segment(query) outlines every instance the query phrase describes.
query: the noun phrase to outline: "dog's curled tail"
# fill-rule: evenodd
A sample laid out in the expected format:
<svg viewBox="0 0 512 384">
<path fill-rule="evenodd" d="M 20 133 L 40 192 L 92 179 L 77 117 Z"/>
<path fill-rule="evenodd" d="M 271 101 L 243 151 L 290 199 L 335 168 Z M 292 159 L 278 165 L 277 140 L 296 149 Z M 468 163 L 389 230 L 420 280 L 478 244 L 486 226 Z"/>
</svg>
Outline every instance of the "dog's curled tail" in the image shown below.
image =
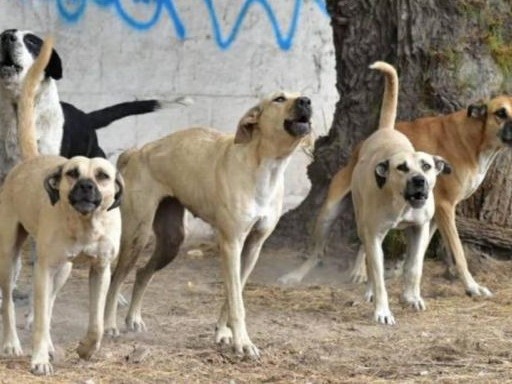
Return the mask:
<svg viewBox="0 0 512 384">
<path fill-rule="evenodd" d="M 380 114 L 379 129 L 393 129 L 395 125 L 397 111 L 399 86 L 398 81 L 398 76 L 395 68 L 391 65 L 382 61 L 376 61 L 369 67 L 372 69 L 376 69 L 384 73 L 385 77 L 385 86 L 381 110 Z"/>
<path fill-rule="evenodd" d="M 27 74 L 24 80 L 22 87 L 20 101 L 18 108 L 18 136 L 20 144 L 21 154 L 22 159 L 25 160 L 35 157 L 39 155 L 37 140 L 34 109 L 34 100 L 42 78 L 45 69 L 51 57 L 53 46 L 53 37 L 47 37 L 44 41 L 40 52 Z"/>
</svg>

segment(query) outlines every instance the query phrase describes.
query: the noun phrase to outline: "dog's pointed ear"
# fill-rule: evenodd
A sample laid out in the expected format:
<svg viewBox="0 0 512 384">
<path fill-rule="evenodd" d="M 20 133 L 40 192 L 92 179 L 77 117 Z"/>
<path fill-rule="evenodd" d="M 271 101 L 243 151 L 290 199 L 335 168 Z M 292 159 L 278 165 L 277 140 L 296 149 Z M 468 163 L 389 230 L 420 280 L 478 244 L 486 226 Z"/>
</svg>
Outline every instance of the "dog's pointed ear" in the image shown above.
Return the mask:
<svg viewBox="0 0 512 384">
<path fill-rule="evenodd" d="M 114 197 L 114 201 L 111 206 L 106 210 L 109 211 L 120 206 L 122 200 L 125 184 L 124 186 L 124 181 L 119 171 L 117 171 L 115 181 L 116 191 Z"/>
<path fill-rule="evenodd" d="M 60 198 L 59 186 L 62 178 L 62 172 L 64 166 L 60 165 L 47 176 L 44 180 L 44 187 L 49 197 L 51 204 L 54 205 L 58 202 Z"/>
<path fill-rule="evenodd" d="M 254 130 L 258 124 L 259 118 L 261 114 L 261 110 L 260 106 L 256 106 L 247 111 L 244 115 L 239 122 L 234 141 L 235 144 L 242 144 L 247 143 L 251 140 L 252 136 Z"/>
<path fill-rule="evenodd" d="M 482 119 L 486 117 L 487 115 L 487 105 L 482 103 L 483 104 L 471 104 L 467 109 L 467 117 L 471 118 Z"/>
<path fill-rule="evenodd" d="M 439 156 L 433 156 L 434 161 L 436 170 L 438 174 L 451 174 L 453 169 L 451 165 L 443 158 Z"/>
<path fill-rule="evenodd" d="M 53 49 L 52 52 L 50 59 L 46 68 L 45 69 L 45 75 L 50 77 L 56 80 L 60 80 L 62 78 L 63 72 L 61 59 L 55 49 Z"/>
<path fill-rule="evenodd" d="M 389 160 L 385 160 L 377 164 L 375 168 L 375 176 L 376 182 L 378 187 L 381 188 L 383 187 L 386 181 L 387 177 L 389 173 Z"/>
</svg>

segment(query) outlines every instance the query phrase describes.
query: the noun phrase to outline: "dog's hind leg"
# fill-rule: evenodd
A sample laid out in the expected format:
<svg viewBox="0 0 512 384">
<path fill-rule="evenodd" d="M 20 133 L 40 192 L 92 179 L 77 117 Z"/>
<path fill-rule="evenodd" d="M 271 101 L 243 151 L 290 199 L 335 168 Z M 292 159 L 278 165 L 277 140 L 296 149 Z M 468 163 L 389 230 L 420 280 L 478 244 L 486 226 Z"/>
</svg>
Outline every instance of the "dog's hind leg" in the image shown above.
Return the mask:
<svg viewBox="0 0 512 384">
<path fill-rule="evenodd" d="M 258 259 L 264 242 L 270 234 L 272 232 L 263 232 L 259 230 L 253 230 L 246 238 L 241 255 L 242 263 L 241 277 L 242 291 Z M 231 328 L 228 325 L 228 318 L 229 312 L 227 298 L 222 307 L 220 315 L 216 325 L 215 339 L 216 343 L 225 344 L 231 344 L 233 336 Z"/>
<path fill-rule="evenodd" d="M 154 252 L 145 266 L 137 270 L 130 307 L 126 319 L 127 328 L 133 331 L 141 331 L 146 329 L 145 324 L 142 319 L 141 311 L 143 296 L 146 288 L 155 273 L 167 265 L 175 258 L 184 239 L 185 234 L 184 225 L 184 216 L 185 210 L 182 204 L 176 198 L 166 197 L 160 203 L 157 209 L 153 223 L 153 230 L 155 234 L 156 243 Z"/>
<path fill-rule="evenodd" d="M 117 264 L 112 275 L 111 281 L 107 296 L 105 310 L 105 333 L 111 336 L 119 336 L 119 331 L 117 325 L 117 311 L 118 299 L 122 284 L 127 276 L 135 266 L 138 258 L 142 252 L 149 238 L 157 202 L 153 205 L 150 201 L 151 196 L 148 197 L 144 204 L 136 201 L 133 203 L 127 193 L 126 197 L 123 204 L 134 207 L 131 212 L 122 211 L 122 233 L 121 244 Z"/>
<path fill-rule="evenodd" d="M 407 238 L 407 254 L 404 266 L 404 291 L 402 295 L 402 300 L 416 310 L 425 310 L 425 304 L 421 296 L 420 290 L 420 286 L 425 252 L 428 246 L 430 230 L 429 229 L 429 223 L 419 226 L 412 226 L 405 229 L 405 233 Z"/>
<path fill-rule="evenodd" d="M 357 161 L 357 152 L 355 152 L 347 166 L 338 171 L 330 183 L 326 199 L 323 204 L 316 220 L 313 235 L 313 249 L 306 261 L 294 270 L 280 277 L 277 282 L 284 284 L 300 283 L 306 275 L 319 264 L 326 248 L 329 233 L 334 222 L 342 209 L 341 202 L 350 191 L 352 173 Z"/>
<path fill-rule="evenodd" d="M 1 233 L 0 260 L 0 284 L 3 296 L 2 305 L 3 330 L 2 353 L 9 356 L 19 356 L 23 354 L 16 329 L 16 324 L 15 311 L 12 293 L 15 284 L 16 264 L 20 258 L 20 248 L 27 235 L 25 231 L 16 222 L 13 226 L 9 223 L 4 223 Z"/>
</svg>

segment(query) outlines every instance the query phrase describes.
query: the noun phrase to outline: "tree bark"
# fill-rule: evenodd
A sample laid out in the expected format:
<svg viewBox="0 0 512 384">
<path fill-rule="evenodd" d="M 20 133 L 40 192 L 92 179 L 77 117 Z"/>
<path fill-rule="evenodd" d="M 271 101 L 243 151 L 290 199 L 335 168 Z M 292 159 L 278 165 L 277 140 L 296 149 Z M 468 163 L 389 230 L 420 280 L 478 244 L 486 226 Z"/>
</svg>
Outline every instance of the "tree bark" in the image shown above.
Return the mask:
<svg viewBox="0 0 512 384">
<path fill-rule="evenodd" d="M 297 208 L 283 215 L 269 243 L 290 246 L 304 246 L 308 240 L 319 208 L 325 197 L 328 185 L 333 175 L 346 161 L 353 147 L 375 130 L 383 91 L 382 75 L 368 69 L 369 65 L 377 60 L 384 60 L 396 66 L 400 77 L 399 120 L 409 120 L 421 116 L 449 113 L 465 107 L 471 103 L 511 89 L 508 63 L 502 52 L 508 53 L 512 64 L 512 53 L 495 42 L 497 35 L 512 41 L 512 29 L 504 15 L 512 13 L 512 5 L 505 0 L 494 1 L 492 5 L 480 0 L 381 0 L 377 1 L 359 0 L 326 0 L 334 36 L 338 92 L 340 96 L 336 106 L 333 124 L 327 136 L 320 137 L 315 144 L 314 158 L 307 171 L 312 187 L 307 197 Z M 495 166 L 491 171 L 487 182 L 466 205 L 459 209 L 464 215 L 481 220 L 491 219 L 490 223 L 497 226 L 510 225 L 512 220 L 512 182 Z M 340 241 L 353 241 L 355 237 L 351 202 L 347 201 L 342 213 L 333 230 L 336 241 L 330 241 L 330 246 Z M 495 186 L 498 191 L 496 195 L 489 192 Z M 503 159 L 496 161 L 503 170 Z M 498 205 L 507 209 L 496 209 Z"/>
</svg>

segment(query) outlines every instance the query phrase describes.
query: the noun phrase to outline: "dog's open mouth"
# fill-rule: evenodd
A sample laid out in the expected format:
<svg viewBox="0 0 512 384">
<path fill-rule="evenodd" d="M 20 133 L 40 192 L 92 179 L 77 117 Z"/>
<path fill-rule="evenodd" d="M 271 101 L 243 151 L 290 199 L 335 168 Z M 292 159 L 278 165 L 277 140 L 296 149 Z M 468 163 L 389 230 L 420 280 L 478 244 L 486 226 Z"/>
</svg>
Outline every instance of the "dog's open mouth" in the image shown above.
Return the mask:
<svg viewBox="0 0 512 384">
<path fill-rule="evenodd" d="M 405 197 L 406 201 L 415 209 L 420 208 L 424 206 L 428 198 L 428 194 L 424 192 L 419 191 L 411 194 L 407 194 Z"/>
<path fill-rule="evenodd" d="M 14 62 L 9 52 L 3 52 L 3 59 L 0 63 L 0 77 L 6 77 L 14 75 L 19 73 L 22 71 L 22 67 Z"/>
<path fill-rule="evenodd" d="M 94 200 L 84 199 L 78 200 L 70 199 L 70 202 L 74 209 L 78 212 L 83 215 L 86 215 L 93 212 L 97 209 L 101 202 L 101 200 Z"/>
<path fill-rule="evenodd" d="M 284 122 L 284 129 L 291 135 L 295 137 L 301 137 L 306 135 L 311 132 L 311 124 L 308 118 L 304 116 L 293 120 L 287 118 Z"/>
</svg>

